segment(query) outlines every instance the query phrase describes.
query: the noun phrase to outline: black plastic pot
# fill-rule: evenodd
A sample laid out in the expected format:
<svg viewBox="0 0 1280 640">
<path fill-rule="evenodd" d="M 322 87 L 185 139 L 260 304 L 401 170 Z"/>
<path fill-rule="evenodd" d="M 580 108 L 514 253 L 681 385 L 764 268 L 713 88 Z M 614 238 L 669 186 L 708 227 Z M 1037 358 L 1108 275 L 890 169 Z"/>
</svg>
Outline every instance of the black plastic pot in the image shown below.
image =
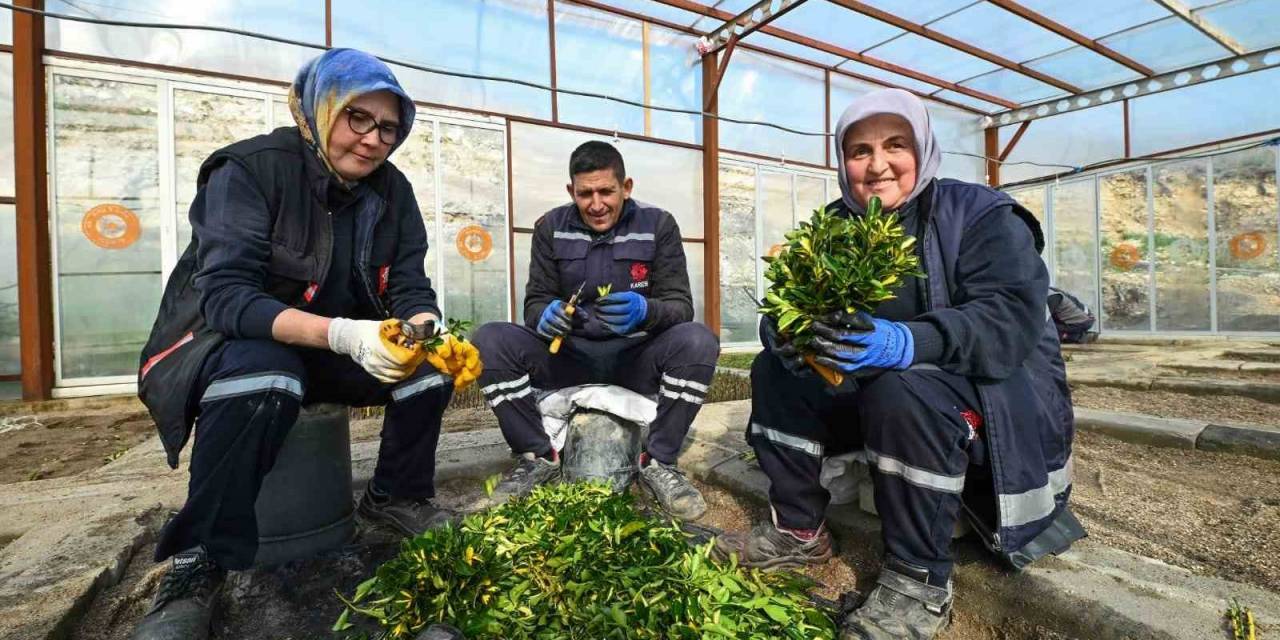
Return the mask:
<svg viewBox="0 0 1280 640">
<path fill-rule="evenodd" d="M 562 475 L 566 481 L 595 480 L 608 480 L 616 492 L 625 491 L 634 480 L 638 472 L 637 459 L 641 451 L 644 429 L 639 425 L 629 422 L 610 414 L 591 410 L 578 410 L 570 419 L 564 450 L 562 454 Z"/>
</svg>

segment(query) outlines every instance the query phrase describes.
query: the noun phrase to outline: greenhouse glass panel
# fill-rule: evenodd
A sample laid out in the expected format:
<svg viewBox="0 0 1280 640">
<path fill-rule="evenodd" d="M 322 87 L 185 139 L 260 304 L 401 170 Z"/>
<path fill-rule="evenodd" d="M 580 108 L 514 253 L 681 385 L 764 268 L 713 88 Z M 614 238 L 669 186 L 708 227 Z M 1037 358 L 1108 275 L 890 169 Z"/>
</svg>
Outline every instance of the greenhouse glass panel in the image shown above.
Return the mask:
<svg viewBox="0 0 1280 640">
<path fill-rule="evenodd" d="M 702 75 L 701 60 L 694 47 L 695 37 L 656 26 L 649 26 L 650 79 L 651 83 L 650 105 L 701 111 L 702 89 Z M 692 143 L 701 143 L 701 116 L 654 110 L 649 111 L 651 127 L 645 134 L 654 137 Z"/>
<path fill-rule="evenodd" d="M 514 279 L 513 283 L 515 299 L 513 322 L 520 324 L 524 324 L 524 303 L 526 295 L 526 289 L 529 277 L 529 269 L 531 258 L 532 241 L 533 235 L 529 233 L 516 231 L 513 235 L 513 263 Z"/>
<path fill-rule="evenodd" d="M 159 177 L 159 96 L 156 86 L 55 74 L 50 86 L 53 194 L 52 228 L 56 245 L 55 268 L 60 366 L 59 379 L 136 375 L 137 357 L 148 335 L 161 292 L 161 209 Z"/>
<path fill-rule="evenodd" d="M 890 85 L 927 94 L 937 91 L 941 88 L 936 85 L 881 69 L 870 65 L 852 61 L 846 61 L 838 65 L 839 69 L 862 76 L 882 81 Z"/>
<path fill-rule="evenodd" d="M 1206 160 L 1185 161 L 1153 167 L 1153 182 L 1156 312 L 1155 331 L 1206 331 L 1211 328 L 1207 185 Z"/>
<path fill-rule="evenodd" d="M 1171 17 L 1101 39 L 1100 43 L 1153 69 L 1158 73 L 1231 56 L 1232 53 L 1177 16 Z"/>
<path fill-rule="evenodd" d="M 1218 331 L 1280 331 L 1280 236 L 1280 204 L 1277 199 L 1276 154 L 1275 149 L 1264 147 L 1212 158 L 1215 227 Z"/>
<path fill-rule="evenodd" d="M 804 60 L 811 61 L 820 65 L 833 66 L 839 65 L 845 58 L 763 33 L 758 31 L 749 34 L 743 42 L 780 53 L 791 55 Z M 708 25 L 709 29 L 719 25 Z"/>
<path fill-rule="evenodd" d="M 218 94 L 201 91 L 178 89 L 173 91 L 174 145 L 177 246 L 179 256 L 190 242 L 191 230 L 188 212 L 196 193 L 199 168 L 213 152 L 234 142 L 266 132 L 267 126 L 263 99 Z"/>
<path fill-rule="evenodd" d="M 873 91 L 882 89 L 885 87 L 864 82 L 840 74 L 832 73 L 830 79 L 830 102 L 831 110 L 828 130 L 834 134 L 838 120 L 854 99 Z M 832 162 L 836 161 L 833 154 Z"/>
<path fill-rule="evenodd" d="M 1016 201 L 1031 212 L 1041 226 L 1042 231 L 1047 238 L 1049 230 L 1045 216 L 1045 187 L 1034 187 L 1007 191 L 1007 193 Z"/>
<path fill-rule="evenodd" d="M 406 11 L 404 3 L 397 0 L 333 0 L 333 45 L 358 48 L 379 55 L 441 69 L 519 79 L 544 85 L 550 85 L 550 46 L 546 0 L 487 0 L 483 2 L 459 2 L 455 0 L 424 0 L 414 3 L 414 11 Z M 551 119 L 551 92 L 510 83 L 460 78 L 423 72 L 392 65 L 398 79 L 414 99 L 437 104 Z"/>
<path fill-rule="evenodd" d="M 566 3 L 556 3 L 556 39 L 557 87 L 624 98 L 639 103 L 644 103 L 643 29 L 641 22 L 600 11 Z M 606 100 L 577 96 L 561 93 L 558 97 L 560 121 L 603 129 L 639 134 L 645 133 L 643 108 Z"/>
<path fill-rule="evenodd" d="M 1020 0 L 1020 4 L 1092 39 L 1097 39 L 1113 33 L 1168 16 L 1169 12 L 1151 0 L 1075 0 L 1069 3 L 1058 0 Z"/>
<path fill-rule="evenodd" d="M 271 42 L 255 38 L 207 31 L 124 27 L 51 19 L 45 21 L 46 45 L 49 49 L 158 64 L 222 72 L 280 81 L 291 81 L 301 65 L 321 52 L 315 49 Z M 73 0 L 48 0 L 44 7 L 47 11 L 79 16 L 140 22 L 213 25 L 265 33 L 285 38 L 323 45 L 325 36 L 325 3 L 321 0 L 217 0 L 195 3 L 177 3 L 166 0 L 94 0 L 88 10 Z"/>
<path fill-rule="evenodd" d="M 471 321 L 477 326 L 492 321 L 508 320 L 508 239 L 506 206 L 507 200 L 505 138 L 503 131 L 443 123 L 440 127 L 440 172 L 443 234 L 438 246 L 444 255 L 444 274 L 436 288 L 443 293 L 441 307 L 447 317 Z"/>
<path fill-rule="evenodd" d="M 1280 84 L 1280 68 L 1274 68 L 1137 98 L 1130 101 L 1130 124 L 1133 155 L 1143 155 L 1236 137 L 1280 128 L 1280 100 L 1259 98 L 1259 96 L 1274 96 Z"/>
<path fill-rule="evenodd" d="M 272 120 L 271 129 L 283 127 L 291 127 L 296 125 L 287 102 L 280 100 L 273 100 L 272 105 Z"/>
<path fill-rule="evenodd" d="M 966 78 L 971 78 L 998 68 L 995 64 L 959 51 L 948 46 L 915 34 L 908 34 L 865 52 L 867 55 L 944 80 L 958 82 Z"/>
<path fill-rule="evenodd" d="M 932 91 L 930 95 L 962 105 L 974 108 L 985 113 L 996 113 L 1004 111 L 1006 108 L 1000 105 L 971 97 L 967 95 L 950 90 Z"/>
<path fill-rule="evenodd" d="M 15 193 L 15 186 L 13 106 L 12 56 L 7 53 L 0 52 L 0 195 L 12 197 Z"/>
<path fill-rule="evenodd" d="M 627 174 L 634 181 L 633 198 L 668 211 L 675 217 L 685 238 L 702 238 L 704 231 L 702 194 L 702 154 L 698 150 L 632 139 L 613 140 L 593 134 L 537 125 L 510 123 L 515 227 L 531 228 L 539 217 L 551 209 L 572 202 L 567 192 L 569 156 L 576 147 L 589 140 L 602 140 L 614 145 L 623 156 Z"/>
<path fill-rule="evenodd" d="M 1096 212 L 1096 199 L 1095 182 L 1092 178 L 1079 181 L 1059 184 L 1053 189 L 1054 247 L 1055 286 L 1073 294 L 1092 308 L 1098 308 L 1096 259 L 1097 243 L 1095 232 Z"/>
<path fill-rule="evenodd" d="M 12 44 L 12 12 L 7 9 L 0 9 L 0 44 Z"/>
<path fill-rule="evenodd" d="M 647 0 L 605 0 L 601 3 L 617 8 L 649 16 L 664 21 L 682 25 L 687 27 L 692 25 L 703 17 L 701 14 L 687 11 Z"/>
<path fill-rule="evenodd" d="M 720 168 L 720 268 L 721 342 L 725 344 L 752 342 L 757 339 L 757 297 L 756 202 L 756 172 L 753 168 L 723 164 Z"/>
<path fill-rule="evenodd" d="M 928 25 L 930 29 L 975 46 L 979 46 L 988 52 L 1016 62 L 1031 60 L 1072 46 L 1072 42 L 991 4 L 983 2 L 975 4 Z M 991 36 L 999 33 L 999 37 Z"/>
<path fill-rule="evenodd" d="M 825 85 L 823 72 L 819 69 L 748 51 L 736 51 L 719 89 L 719 111 L 721 115 L 738 119 L 767 122 L 786 126 L 803 132 L 822 132 L 825 115 Z M 792 134 L 768 126 L 739 124 L 720 121 L 720 139 L 722 148 L 820 164 L 825 161 L 824 137 Z"/>
<path fill-rule="evenodd" d="M 902 2 L 902 0 L 864 0 L 866 4 L 870 5 L 885 11 L 891 12 L 904 19 L 923 24 L 936 20 L 973 4 L 973 0 L 916 0 L 912 2 Z"/>
<path fill-rule="evenodd" d="M 705 308 L 706 304 L 705 285 L 705 249 L 702 243 L 683 242 L 683 247 L 685 255 L 694 312 L 694 322 L 705 322 Z"/>
<path fill-rule="evenodd" d="M 1141 77 L 1139 73 L 1083 47 L 1075 46 L 1065 50 L 1028 62 L 1026 66 L 1086 90 L 1110 86 Z"/>
<path fill-rule="evenodd" d="M 802 220 L 809 220 L 815 210 L 826 206 L 834 197 L 829 198 L 826 194 L 826 179 L 802 174 L 795 174 L 795 197 L 796 209 L 792 228 Z"/>
<path fill-rule="evenodd" d="M 1280 44 L 1280 29 L 1276 19 L 1280 8 L 1275 0 L 1235 0 L 1197 11 L 1197 15 L 1221 30 L 1235 40 L 1247 51 L 1256 51 Z"/>
<path fill-rule="evenodd" d="M 962 86 L 1006 99 L 1021 104 L 1035 102 L 1059 95 L 1066 95 L 1063 90 L 1008 69 L 1000 69 L 963 81 Z"/>
<path fill-rule="evenodd" d="M 21 373 L 17 279 L 17 248 L 15 207 L 8 204 L 0 204 L 0 375 L 16 375 Z"/>
<path fill-rule="evenodd" d="M 1001 183 L 1010 183 L 1055 174 L 1092 163 L 1124 157 L 1123 134 L 1123 104 L 1114 103 L 1032 121 L 1019 142 L 1014 148 L 1001 168 Z M 1021 125 L 1013 124 L 999 128 L 1000 148 L 1004 148 Z"/>
<path fill-rule="evenodd" d="M 762 233 L 759 247 L 763 255 L 775 255 L 780 251 L 785 240 L 785 234 L 793 228 L 795 217 L 793 197 L 792 174 L 761 170 L 758 174 L 760 193 L 760 212 Z M 763 271 L 763 264 L 757 266 Z"/>
<path fill-rule="evenodd" d="M 780 28 L 849 50 L 862 51 L 905 32 L 896 27 L 824 0 L 811 0 L 791 10 L 772 23 Z"/>
<path fill-rule="evenodd" d="M 439 292 L 442 285 L 438 266 L 437 251 L 442 245 L 437 224 L 438 220 L 436 178 L 435 120 L 419 115 L 409 136 L 391 158 L 391 162 L 401 171 L 410 182 L 427 233 L 428 249 L 424 262 L 424 273 L 432 279 L 434 288 Z"/>
<path fill-rule="evenodd" d="M 1147 182 L 1147 169 L 1106 175 L 1099 178 L 1100 222 L 1100 244 L 1102 271 L 1101 327 L 1105 330 L 1132 330 L 1149 331 L 1151 327 L 1150 301 L 1151 277 Z"/>
<path fill-rule="evenodd" d="M 981 158 L 984 154 L 984 134 L 979 116 L 968 112 L 925 101 L 931 117 L 932 128 L 943 153 L 942 160 L 937 176 L 985 184 L 985 161 Z"/>
</svg>

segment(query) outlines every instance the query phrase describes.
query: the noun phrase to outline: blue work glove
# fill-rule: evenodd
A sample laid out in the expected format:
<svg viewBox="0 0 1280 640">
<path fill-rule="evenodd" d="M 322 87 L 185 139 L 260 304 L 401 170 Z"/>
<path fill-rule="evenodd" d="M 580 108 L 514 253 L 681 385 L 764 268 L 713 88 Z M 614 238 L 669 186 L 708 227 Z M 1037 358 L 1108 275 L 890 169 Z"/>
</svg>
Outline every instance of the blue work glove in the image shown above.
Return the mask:
<svg viewBox="0 0 1280 640">
<path fill-rule="evenodd" d="M 596 305 L 596 311 L 599 318 L 606 327 L 615 334 L 624 335 L 635 332 L 643 323 L 647 315 L 647 301 L 645 297 L 632 291 L 612 293 L 597 300 Z"/>
<path fill-rule="evenodd" d="M 536 332 L 546 338 L 551 339 L 566 335 L 572 329 L 572 316 L 567 312 L 565 303 L 557 299 L 548 304 L 542 313 L 537 324 Z"/>
<path fill-rule="evenodd" d="M 914 338 L 905 324 L 872 317 L 862 311 L 853 315 L 838 313 L 813 323 L 813 330 L 816 335 L 813 342 L 816 352 L 815 361 L 849 375 L 865 369 L 907 369 L 914 358 Z"/>
<path fill-rule="evenodd" d="M 763 316 L 761 320 L 761 343 L 773 356 L 777 358 L 788 372 L 797 377 L 805 377 L 814 375 L 814 371 L 804 360 L 802 355 L 790 340 L 778 333 L 776 320 L 769 316 Z"/>
</svg>

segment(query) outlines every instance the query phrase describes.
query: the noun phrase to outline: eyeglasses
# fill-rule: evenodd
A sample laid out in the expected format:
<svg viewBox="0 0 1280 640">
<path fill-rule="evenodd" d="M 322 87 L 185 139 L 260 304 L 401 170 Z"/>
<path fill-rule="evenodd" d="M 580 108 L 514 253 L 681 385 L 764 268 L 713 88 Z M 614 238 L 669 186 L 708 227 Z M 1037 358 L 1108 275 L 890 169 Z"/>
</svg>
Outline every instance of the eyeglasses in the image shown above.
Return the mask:
<svg viewBox="0 0 1280 640">
<path fill-rule="evenodd" d="M 379 139 L 385 144 L 393 145 L 397 142 L 400 134 L 400 125 L 391 123 L 380 123 L 370 114 L 362 110 L 351 107 L 345 107 L 344 111 L 347 115 L 348 125 L 353 132 L 360 135 L 365 135 L 377 127 Z"/>
</svg>

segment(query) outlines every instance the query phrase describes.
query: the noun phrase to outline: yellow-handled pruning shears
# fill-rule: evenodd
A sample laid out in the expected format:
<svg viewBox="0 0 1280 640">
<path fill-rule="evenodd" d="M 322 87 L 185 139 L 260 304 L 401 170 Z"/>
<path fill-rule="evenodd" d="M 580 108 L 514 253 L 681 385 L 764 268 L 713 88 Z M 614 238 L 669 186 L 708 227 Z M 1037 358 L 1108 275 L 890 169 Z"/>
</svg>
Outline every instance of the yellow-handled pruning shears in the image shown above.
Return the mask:
<svg viewBox="0 0 1280 640">
<path fill-rule="evenodd" d="M 575 311 L 575 306 L 585 286 L 585 279 L 578 289 L 569 299 L 565 307 L 565 311 L 571 318 Z M 563 341 L 564 336 L 557 336 L 552 341 L 548 351 L 552 354 L 557 354 Z"/>
</svg>

